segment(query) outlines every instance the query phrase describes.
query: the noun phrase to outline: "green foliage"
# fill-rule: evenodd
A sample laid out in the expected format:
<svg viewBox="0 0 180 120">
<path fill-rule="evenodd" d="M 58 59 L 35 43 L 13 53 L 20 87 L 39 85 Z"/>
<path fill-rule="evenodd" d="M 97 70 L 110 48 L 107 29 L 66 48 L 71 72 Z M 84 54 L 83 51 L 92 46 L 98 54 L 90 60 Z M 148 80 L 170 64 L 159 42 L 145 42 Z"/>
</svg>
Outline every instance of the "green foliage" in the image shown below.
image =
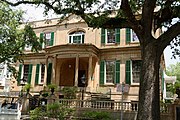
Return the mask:
<svg viewBox="0 0 180 120">
<path fill-rule="evenodd" d="M 46 117 L 46 112 L 42 111 L 42 108 L 40 107 L 35 108 L 34 110 L 30 111 L 30 119 L 33 120 L 43 120 L 44 118 L 45 115 Z"/>
<path fill-rule="evenodd" d="M 36 119 L 41 120 L 45 118 L 43 117 L 54 118 L 55 118 L 59 120 L 64 120 L 65 117 L 69 117 L 69 116 L 73 115 L 74 111 L 73 113 L 74 110 L 71 108 L 69 108 L 66 106 L 57 102 L 53 103 L 47 105 L 47 109 L 45 111 L 43 107 L 38 107 L 35 109 L 31 111 L 30 112 L 30 116 L 31 120 L 38 120 Z"/>
<path fill-rule="evenodd" d="M 55 90 L 59 87 L 55 84 L 50 84 L 47 86 L 50 91 L 53 87 Z"/>
<path fill-rule="evenodd" d="M 177 78 L 177 82 L 180 82 L 180 62 L 178 63 L 175 64 L 177 65 L 172 64 L 167 68 L 166 73 L 168 76 L 176 76 Z"/>
<path fill-rule="evenodd" d="M 6 62 L 8 65 L 10 71 L 15 72 L 15 71 L 16 70 L 11 67 L 10 68 L 11 63 L 18 62 L 16 61 L 21 61 L 22 59 L 21 55 L 23 54 L 23 50 L 25 46 L 32 46 L 32 51 L 37 51 L 40 49 L 40 45 L 38 41 L 38 38 L 32 28 L 28 25 L 21 26 L 22 21 L 22 17 L 23 11 L 19 10 L 15 10 L 11 7 L 3 2 L 0 2 L 0 43 L 0 63 L 2 63 Z M 15 78 L 17 74 L 15 73 Z"/>
<path fill-rule="evenodd" d="M 110 114 L 108 112 L 100 111 L 88 111 L 84 113 L 83 116 L 83 117 L 88 118 L 92 118 L 96 120 L 110 120 L 111 118 L 110 119 Z"/>
<path fill-rule="evenodd" d="M 64 98 L 67 99 L 75 99 L 76 98 L 77 88 L 78 87 L 64 87 L 62 90 L 63 95 L 64 93 Z"/>
<path fill-rule="evenodd" d="M 31 84 L 26 84 L 23 89 L 24 89 L 24 91 L 28 92 L 32 87 L 31 88 Z"/>
<path fill-rule="evenodd" d="M 177 92 L 176 91 L 176 88 L 180 88 L 180 62 L 175 65 L 173 65 L 173 64 L 168 67 L 166 71 L 166 74 L 169 76 L 176 76 L 176 78 L 177 78 L 175 83 L 174 86 L 171 84 L 168 85 L 167 88 L 169 90 L 173 93 Z"/>
</svg>

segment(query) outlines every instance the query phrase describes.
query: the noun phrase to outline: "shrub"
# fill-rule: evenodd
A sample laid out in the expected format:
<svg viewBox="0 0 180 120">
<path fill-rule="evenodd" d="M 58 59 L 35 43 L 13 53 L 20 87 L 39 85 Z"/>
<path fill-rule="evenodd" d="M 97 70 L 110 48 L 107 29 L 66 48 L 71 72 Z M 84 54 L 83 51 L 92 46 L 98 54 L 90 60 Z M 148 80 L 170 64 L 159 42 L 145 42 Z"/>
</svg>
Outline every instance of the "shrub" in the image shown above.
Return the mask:
<svg viewBox="0 0 180 120">
<path fill-rule="evenodd" d="M 78 87 L 65 87 L 62 89 L 63 95 L 64 93 L 64 98 L 67 99 L 75 99 L 76 98 L 77 88 Z"/>
<path fill-rule="evenodd" d="M 96 120 L 110 120 L 110 114 L 108 112 L 100 111 L 88 111 L 84 113 L 83 116 L 83 117 L 88 118 L 92 118 Z"/>
<path fill-rule="evenodd" d="M 51 118 L 55 118 L 59 120 L 64 120 L 65 117 L 69 117 L 69 116 L 73 115 L 74 111 L 73 113 L 74 110 L 71 108 L 69 108 L 66 106 L 57 102 L 49 104 L 47 106 L 38 107 L 35 109 L 31 111 L 30 112 L 30 116 L 31 120 L 42 120 L 46 117 Z M 45 109 L 43 108 L 45 107 Z"/>
</svg>

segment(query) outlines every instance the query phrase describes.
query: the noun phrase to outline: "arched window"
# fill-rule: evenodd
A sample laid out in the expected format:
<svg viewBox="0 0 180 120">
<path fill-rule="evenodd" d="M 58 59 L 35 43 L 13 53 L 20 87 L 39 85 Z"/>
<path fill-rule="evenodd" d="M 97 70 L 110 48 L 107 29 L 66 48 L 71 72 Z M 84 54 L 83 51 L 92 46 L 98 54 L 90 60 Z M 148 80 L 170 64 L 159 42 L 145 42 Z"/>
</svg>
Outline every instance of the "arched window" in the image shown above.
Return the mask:
<svg viewBox="0 0 180 120">
<path fill-rule="evenodd" d="M 84 43 L 84 32 L 82 31 L 75 31 L 77 32 L 73 32 L 69 34 L 69 43 L 78 43 L 79 44 Z"/>
</svg>

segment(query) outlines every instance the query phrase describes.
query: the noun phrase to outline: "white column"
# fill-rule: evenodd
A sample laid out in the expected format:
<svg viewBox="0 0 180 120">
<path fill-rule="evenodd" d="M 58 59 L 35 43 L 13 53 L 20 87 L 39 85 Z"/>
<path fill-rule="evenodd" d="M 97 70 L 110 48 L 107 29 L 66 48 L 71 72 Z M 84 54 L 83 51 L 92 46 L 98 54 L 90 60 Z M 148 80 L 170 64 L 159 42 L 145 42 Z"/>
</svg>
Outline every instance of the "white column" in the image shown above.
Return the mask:
<svg viewBox="0 0 180 120">
<path fill-rule="evenodd" d="M 52 84 L 56 84 L 56 67 L 57 55 L 54 55 L 53 58 L 53 63 L 52 76 Z"/>
<path fill-rule="evenodd" d="M 88 85 L 86 85 L 90 88 L 89 89 L 91 88 L 91 83 L 92 83 L 91 79 L 92 75 L 92 55 L 89 56 L 89 60 L 88 73 Z"/>
<path fill-rule="evenodd" d="M 79 64 L 79 55 L 77 55 L 76 58 L 75 71 L 75 81 L 74 86 L 78 86 L 78 76 Z"/>
</svg>

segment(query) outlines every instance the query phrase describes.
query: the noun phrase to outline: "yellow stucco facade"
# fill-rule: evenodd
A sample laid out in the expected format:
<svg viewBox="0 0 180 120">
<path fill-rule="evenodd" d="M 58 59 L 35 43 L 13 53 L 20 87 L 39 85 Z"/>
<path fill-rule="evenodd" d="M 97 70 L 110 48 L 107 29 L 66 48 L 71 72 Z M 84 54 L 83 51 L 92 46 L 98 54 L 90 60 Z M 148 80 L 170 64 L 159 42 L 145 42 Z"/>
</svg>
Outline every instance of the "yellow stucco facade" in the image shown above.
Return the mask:
<svg viewBox="0 0 180 120">
<path fill-rule="evenodd" d="M 86 89 L 86 92 L 91 93 L 108 93 L 111 89 L 112 99 L 120 100 L 121 96 L 121 92 L 117 92 L 117 85 L 122 83 L 129 84 L 129 90 L 124 96 L 124 101 L 138 100 L 139 85 L 140 84 L 136 82 L 132 83 L 132 64 L 127 68 L 127 61 L 132 61 L 141 60 L 141 55 L 140 46 L 138 41 L 132 41 L 133 37 L 129 37 L 130 41 L 128 43 L 127 40 L 128 35 L 126 28 L 115 30 L 116 38 L 120 40 L 117 42 L 107 43 L 106 39 L 103 43 L 102 29 L 95 29 L 91 28 L 79 17 L 74 15 L 70 15 L 70 16 L 61 21 L 59 19 L 55 19 L 39 21 L 30 22 L 34 30 L 39 38 L 41 33 L 53 33 L 53 45 L 43 48 L 43 50 L 38 53 L 32 53 L 27 50 L 24 59 L 24 65 L 31 65 L 31 72 L 30 83 L 32 87 L 31 91 L 39 91 L 43 89 L 48 83 L 55 84 L 60 87 L 65 86 L 75 86 L 80 87 L 82 86 L 80 82 L 82 76 L 85 75 L 85 83 L 83 84 Z M 15 78 L 11 83 L 11 91 L 20 91 L 21 86 L 17 86 L 17 81 Z M 41 67 L 42 63 L 45 67 L 44 74 L 39 73 L 40 69 L 37 70 L 38 63 Z M 37 78 L 37 74 L 44 75 L 41 82 L 37 81 L 39 77 Z M 48 68 L 50 62 L 51 64 L 50 77 L 48 77 Z M 16 66 L 17 70 L 21 70 L 19 68 L 21 63 L 17 63 Z M 105 38 L 108 39 L 108 32 L 105 32 Z M 70 43 L 77 40 L 80 40 L 80 43 Z M 128 73 L 131 77 L 129 77 L 129 82 L 127 82 Z M 83 33 L 83 36 L 77 36 Z M 130 69 L 129 74 L 127 70 Z M 110 64 L 109 69 L 107 66 Z M 113 61 L 108 63 L 107 61 Z M 107 75 L 110 75 L 109 79 Z"/>
</svg>

